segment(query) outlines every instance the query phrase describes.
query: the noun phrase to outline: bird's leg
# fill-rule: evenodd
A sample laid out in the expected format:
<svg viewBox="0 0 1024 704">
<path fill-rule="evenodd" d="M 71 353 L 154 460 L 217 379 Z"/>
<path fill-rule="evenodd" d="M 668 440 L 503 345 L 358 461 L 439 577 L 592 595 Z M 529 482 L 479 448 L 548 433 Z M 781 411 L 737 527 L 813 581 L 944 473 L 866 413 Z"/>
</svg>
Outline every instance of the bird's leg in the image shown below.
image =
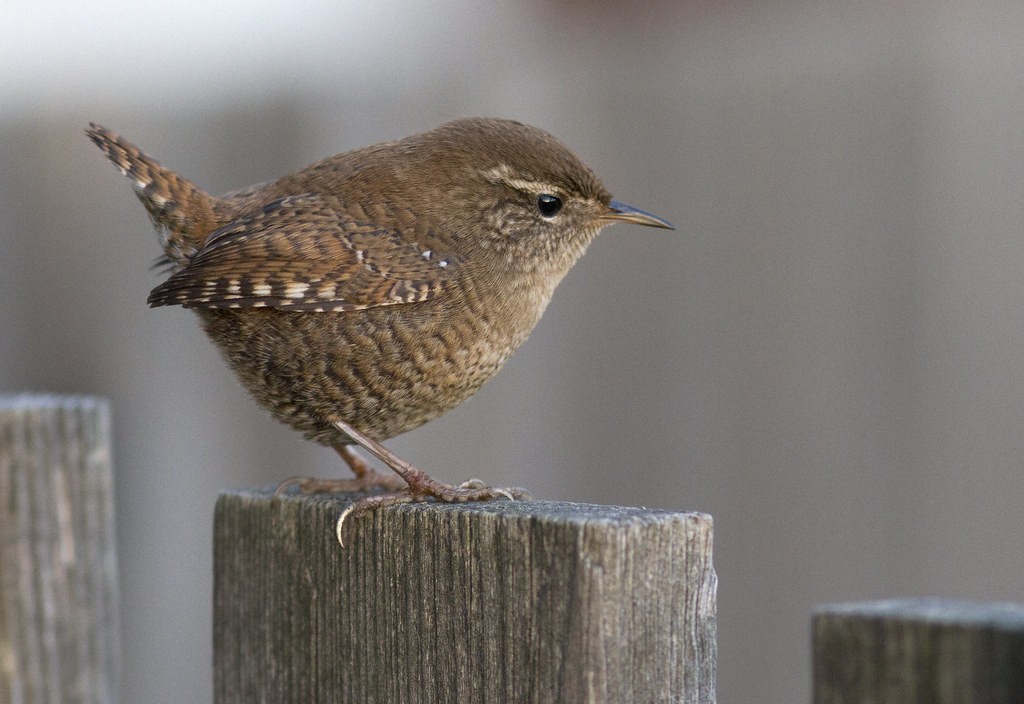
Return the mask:
<svg viewBox="0 0 1024 704">
<path fill-rule="evenodd" d="M 450 485 L 436 480 L 393 453 L 381 444 L 367 437 L 343 421 L 335 421 L 334 426 L 389 467 L 404 480 L 407 486 L 394 492 L 368 496 L 356 501 L 345 509 L 338 520 L 336 528 L 339 541 L 343 546 L 342 528 L 346 519 L 389 505 L 425 501 L 429 499 L 447 503 L 478 501 L 487 501 L 499 498 L 505 498 L 511 500 L 532 498 L 528 492 L 519 488 L 497 488 L 484 485 L 480 480 L 472 479 L 459 486 Z"/>
<path fill-rule="evenodd" d="M 335 449 L 356 476 L 355 482 L 359 483 L 362 488 L 383 488 L 392 490 L 403 489 L 406 485 L 402 478 L 389 473 L 381 473 L 373 469 L 359 453 L 350 445 L 336 445 Z"/>
<path fill-rule="evenodd" d="M 297 486 L 301 494 L 359 492 L 375 488 L 381 488 L 391 491 L 399 490 L 407 486 L 400 476 L 376 472 L 349 444 L 339 444 L 332 446 L 356 477 L 349 479 L 331 479 L 307 477 L 292 477 L 280 483 L 275 489 L 274 498 L 276 498 L 291 486 Z"/>
</svg>

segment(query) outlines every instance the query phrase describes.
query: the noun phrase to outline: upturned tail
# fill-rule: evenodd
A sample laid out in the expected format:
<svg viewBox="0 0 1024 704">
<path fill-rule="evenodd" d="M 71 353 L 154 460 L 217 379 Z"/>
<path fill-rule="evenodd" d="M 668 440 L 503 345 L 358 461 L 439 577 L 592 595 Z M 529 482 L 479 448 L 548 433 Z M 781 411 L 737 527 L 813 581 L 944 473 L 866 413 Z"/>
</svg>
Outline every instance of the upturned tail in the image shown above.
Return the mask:
<svg viewBox="0 0 1024 704">
<path fill-rule="evenodd" d="M 161 244 L 168 262 L 177 268 L 188 262 L 198 250 L 207 237 L 217 226 L 215 211 L 218 200 L 148 156 L 137 147 L 120 136 L 95 123 L 91 123 L 86 133 L 124 175 L 131 179 L 134 190 L 151 217 L 160 234 Z"/>
</svg>

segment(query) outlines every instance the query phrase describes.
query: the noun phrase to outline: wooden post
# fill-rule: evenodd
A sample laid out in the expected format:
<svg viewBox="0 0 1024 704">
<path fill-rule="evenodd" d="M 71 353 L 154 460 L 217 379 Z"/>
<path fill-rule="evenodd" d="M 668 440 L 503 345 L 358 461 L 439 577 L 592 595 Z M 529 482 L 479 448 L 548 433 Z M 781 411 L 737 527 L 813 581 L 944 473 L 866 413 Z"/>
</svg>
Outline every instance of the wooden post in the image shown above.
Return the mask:
<svg viewBox="0 0 1024 704">
<path fill-rule="evenodd" d="M 0 397 L 0 704 L 28 702 L 99 703 L 117 702 L 120 658 L 120 641 L 108 403 L 96 398 L 21 395 Z"/>
<path fill-rule="evenodd" d="M 967 704 L 1024 702 L 1024 605 L 971 603 L 930 599 L 882 601 L 821 607 L 813 616 L 814 704 L 853 704 L 883 702 L 890 704 Z"/>
<path fill-rule="evenodd" d="M 214 683 L 216 704 L 264 702 L 677 702 L 708 704 L 714 702 L 716 579 L 711 562 L 712 522 L 703 514 L 546 502 L 495 502 L 486 504 L 393 506 L 356 519 L 346 526 L 346 548 L 335 540 L 335 521 L 347 503 L 346 497 L 288 496 L 273 504 L 268 490 L 222 493 L 216 509 L 214 559 Z"/>
</svg>

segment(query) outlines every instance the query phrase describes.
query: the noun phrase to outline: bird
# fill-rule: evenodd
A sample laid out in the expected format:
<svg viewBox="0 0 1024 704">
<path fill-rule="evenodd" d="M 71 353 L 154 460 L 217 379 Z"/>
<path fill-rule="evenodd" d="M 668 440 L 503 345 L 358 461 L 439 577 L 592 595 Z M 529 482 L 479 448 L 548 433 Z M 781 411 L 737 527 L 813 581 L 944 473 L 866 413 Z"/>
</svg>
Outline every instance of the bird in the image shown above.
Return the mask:
<svg viewBox="0 0 1024 704">
<path fill-rule="evenodd" d="M 204 330 L 258 404 L 309 439 L 333 448 L 355 475 L 347 479 L 290 478 L 280 484 L 275 496 L 293 485 L 303 492 L 367 491 L 345 509 L 336 527 L 341 543 L 344 520 L 388 505 L 422 501 L 454 502 L 528 498 L 526 490 L 492 487 L 475 478 L 457 486 L 440 482 L 388 450 L 382 442 L 428 422 L 464 401 L 497 373 L 538 323 L 555 289 L 604 226 L 621 222 L 674 230 L 663 218 L 616 200 L 578 156 L 545 130 L 507 118 L 462 118 L 427 131 L 334 155 L 272 181 L 213 197 L 117 134 L 91 122 L 85 133 L 129 180 L 158 232 L 168 277 L 148 294 L 150 307 L 179 306 L 196 311 Z M 376 472 L 352 446 L 360 446 L 394 472 Z"/>
</svg>

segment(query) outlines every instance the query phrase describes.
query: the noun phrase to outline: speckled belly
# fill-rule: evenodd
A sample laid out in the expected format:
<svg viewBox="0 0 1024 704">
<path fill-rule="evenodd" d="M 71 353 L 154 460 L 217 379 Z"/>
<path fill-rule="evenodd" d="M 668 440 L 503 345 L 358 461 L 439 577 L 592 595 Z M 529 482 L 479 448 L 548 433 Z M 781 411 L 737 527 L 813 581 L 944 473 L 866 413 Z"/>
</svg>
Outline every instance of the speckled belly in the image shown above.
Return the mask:
<svg viewBox="0 0 1024 704">
<path fill-rule="evenodd" d="M 335 419 L 343 419 L 376 440 L 383 440 L 424 424 L 465 400 L 499 370 L 530 330 L 512 333 L 477 316 L 453 317 L 429 306 L 405 305 L 341 313 L 288 312 L 274 309 L 198 310 L 204 327 L 248 390 L 274 416 L 324 445 L 349 441 L 330 424 Z"/>
</svg>

